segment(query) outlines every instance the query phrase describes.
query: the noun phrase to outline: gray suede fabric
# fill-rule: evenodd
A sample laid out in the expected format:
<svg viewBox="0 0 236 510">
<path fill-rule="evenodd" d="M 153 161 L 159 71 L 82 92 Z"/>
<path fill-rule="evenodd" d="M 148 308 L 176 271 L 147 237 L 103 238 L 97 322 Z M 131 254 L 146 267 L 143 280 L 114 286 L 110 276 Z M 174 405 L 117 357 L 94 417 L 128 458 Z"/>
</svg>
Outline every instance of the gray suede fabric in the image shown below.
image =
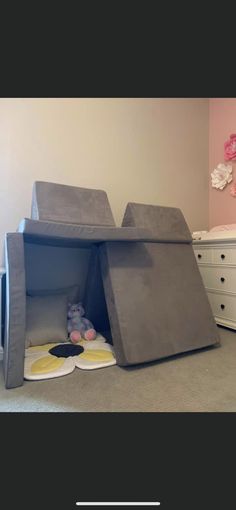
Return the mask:
<svg viewBox="0 0 236 510">
<path fill-rule="evenodd" d="M 219 343 L 219 335 L 191 245 L 192 239 L 186 222 L 180 209 L 167 207 L 128 203 L 121 228 L 116 228 L 105 192 L 49 183 L 38 182 L 34 186 L 32 204 L 32 219 L 25 219 L 21 222 L 17 233 L 6 235 L 7 306 L 6 333 L 4 352 L 4 369 L 6 388 L 19 386 L 23 383 L 25 336 L 26 290 L 52 290 L 79 284 L 79 295 L 85 306 L 86 314 L 98 329 L 107 331 L 112 337 L 118 365 L 130 365 L 146 362 Z"/>
<path fill-rule="evenodd" d="M 214 344 L 219 342 L 219 336 L 207 296 L 191 245 L 192 241 L 190 232 L 180 209 L 168 207 L 129 203 L 126 208 L 122 225 L 127 226 L 145 227 L 149 225 L 150 229 L 159 239 L 158 243 L 117 244 L 114 250 L 110 242 L 100 248 L 105 289 L 113 338 L 117 346 L 117 355 L 118 363 L 122 365 L 133 364 L 152 360 Z"/>
<path fill-rule="evenodd" d="M 33 296 L 27 296 L 26 301 L 26 335 L 25 333 L 26 341 L 25 346 L 27 348 L 31 346 L 43 345 L 52 342 L 65 342 L 68 340 L 67 323 L 68 297 L 66 294 L 53 294 L 55 295 Z"/>
<path fill-rule="evenodd" d="M 88 273 L 85 290 L 84 301 L 84 305 L 86 317 L 92 322 L 97 330 L 101 332 L 110 340 L 110 326 L 107 308 L 106 298 L 105 297 L 103 283 L 101 275 L 100 262 L 99 251 L 99 247 L 94 245 L 91 251 Z"/>
<path fill-rule="evenodd" d="M 147 228 L 155 235 L 159 241 L 172 242 L 192 242 L 192 237 L 187 224 L 183 215 L 179 208 L 132 203 L 128 203 L 125 212 L 122 224 L 125 227 L 140 227 Z"/>
<path fill-rule="evenodd" d="M 219 337 L 217 329 L 192 249 L 190 244 L 166 243 L 149 244 L 139 243 L 134 244 L 128 243 L 104 243 L 100 248 L 104 286 L 111 327 L 111 331 L 118 365 L 136 364 L 154 360 L 214 344 L 219 342 Z"/>
<path fill-rule="evenodd" d="M 4 375 L 6 388 L 11 388 L 23 385 L 25 342 L 26 301 L 25 275 L 24 258 L 24 246 L 23 235 L 18 233 L 6 234 L 5 242 L 6 260 L 6 320 L 5 327 L 4 356 L 3 360 L 4 366 Z"/>
<path fill-rule="evenodd" d="M 78 286 L 78 294 L 76 293 L 76 299 L 83 301 L 87 275 L 90 253 L 91 249 L 63 246 L 48 246 L 41 243 L 29 243 L 25 241 L 24 246 L 25 258 L 26 288 L 28 293 L 34 293 L 38 295 L 46 290 L 58 293 L 58 289 L 67 289 L 73 299 L 73 288 L 71 293 L 68 287 Z"/>
<path fill-rule="evenodd" d="M 84 241 L 91 244 L 97 242 L 102 242 L 107 240 L 112 241 L 146 241 L 155 242 L 158 240 L 156 232 L 152 232 L 147 228 L 125 227 L 90 226 L 59 223 L 48 221 L 38 221 L 26 218 L 21 221 L 18 228 L 18 232 L 24 233 L 25 239 L 33 242 L 39 238 L 39 242 L 43 243 L 48 239 L 50 243 L 57 243 L 58 246 L 61 240 L 61 244 L 67 245 L 69 241 L 74 241 L 78 245 Z"/>
<path fill-rule="evenodd" d="M 49 220 L 57 222 L 91 225 L 95 226 L 98 225 L 115 226 L 114 220 L 106 192 L 102 190 L 89 189 L 41 181 L 34 182 L 33 189 L 31 211 L 31 218 L 37 220 Z"/>
</svg>

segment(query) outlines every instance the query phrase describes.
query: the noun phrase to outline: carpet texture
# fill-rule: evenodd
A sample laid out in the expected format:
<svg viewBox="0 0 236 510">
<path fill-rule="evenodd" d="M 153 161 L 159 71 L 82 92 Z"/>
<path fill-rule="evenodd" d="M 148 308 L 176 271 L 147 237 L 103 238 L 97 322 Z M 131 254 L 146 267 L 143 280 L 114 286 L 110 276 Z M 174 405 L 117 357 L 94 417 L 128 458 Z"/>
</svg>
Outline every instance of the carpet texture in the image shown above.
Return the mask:
<svg viewBox="0 0 236 510">
<path fill-rule="evenodd" d="M 212 347 L 184 355 L 179 355 L 170 359 L 135 367 L 123 368 L 115 366 L 93 371 L 76 370 L 72 373 L 61 378 L 42 381 L 25 381 L 23 386 L 15 389 L 7 390 L 3 387 L 2 362 L 0 362 L 0 412 L 56 412 L 60 411 L 71 412 L 128 412 L 229 412 L 236 411 L 236 332 L 220 327 L 219 330 L 222 342 L 220 347 Z"/>
</svg>

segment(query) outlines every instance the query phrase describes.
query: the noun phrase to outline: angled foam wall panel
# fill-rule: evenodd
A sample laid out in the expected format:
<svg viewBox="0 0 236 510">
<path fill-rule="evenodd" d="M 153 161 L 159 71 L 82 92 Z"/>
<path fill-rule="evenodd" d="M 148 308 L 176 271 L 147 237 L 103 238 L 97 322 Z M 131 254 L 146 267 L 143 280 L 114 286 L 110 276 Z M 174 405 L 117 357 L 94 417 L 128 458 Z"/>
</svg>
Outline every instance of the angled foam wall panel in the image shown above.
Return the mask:
<svg viewBox="0 0 236 510">
<path fill-rule="evenodd" d="M 25 273 L 24 254 L 24 246 L 23 235 L 18 233 L 6 234 L 6 243 L 5 241 L 6 254 L 6 321 L 4 347 L 4 355 L 3 359 L 5 384 L 7 388 L 11 388 L 19 386 L 23 384 L 25 344 L 25 327 L 26 305 Z"/>
</svg>

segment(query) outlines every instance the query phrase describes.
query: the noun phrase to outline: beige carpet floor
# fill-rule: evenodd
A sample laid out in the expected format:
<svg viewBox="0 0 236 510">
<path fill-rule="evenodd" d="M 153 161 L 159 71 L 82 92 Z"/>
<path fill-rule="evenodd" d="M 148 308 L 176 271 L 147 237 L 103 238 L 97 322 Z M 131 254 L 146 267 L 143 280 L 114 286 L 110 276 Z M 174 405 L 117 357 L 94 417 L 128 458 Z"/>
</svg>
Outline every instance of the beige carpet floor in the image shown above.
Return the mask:
<svg viewBox="0 0 236 510">
<path fill-rule="evenodd" d="M 57 379 L 33 382 L 25 381 L 23 386 L 15 389 L 6 390 L 3 383 L 2 366 L 0 366 L 0 412 L 24 411 L 33 412 L 84 412 L 88 411 L 97 412 L 210 412 L 229 412 L 236 411 L 236 332 L 220 327 L 221 346 L 206 349 L 133 368 L 122 368 L 115 366 L 90 372 L 77 369 L 71 374 Z"/>
</svg>

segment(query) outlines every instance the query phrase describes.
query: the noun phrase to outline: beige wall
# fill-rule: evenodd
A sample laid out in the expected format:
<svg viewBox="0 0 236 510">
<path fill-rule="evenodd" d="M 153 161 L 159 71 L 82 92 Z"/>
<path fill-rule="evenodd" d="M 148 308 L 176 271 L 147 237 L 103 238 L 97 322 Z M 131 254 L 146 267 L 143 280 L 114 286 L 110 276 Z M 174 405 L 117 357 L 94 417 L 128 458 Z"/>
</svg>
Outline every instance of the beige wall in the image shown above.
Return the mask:
<svg viewBox="0 0 236 510">
<path fill-rule="evenodd" d="M 181 208 L 191 229 L 195 230 L 208 228 L 208 99 L 51 99 L 0 99 L 0 228 L 1 250 L 3 237 L 6 231 L 15 231 L 20 219 L 30 214 L 31 191 L 34 180 L 43 180 L 94 188 L 99 188 L 107 191 L 117 224 L 120 224 L 125 206 L 128 201 L 174 206 Z"/>
</svg>

